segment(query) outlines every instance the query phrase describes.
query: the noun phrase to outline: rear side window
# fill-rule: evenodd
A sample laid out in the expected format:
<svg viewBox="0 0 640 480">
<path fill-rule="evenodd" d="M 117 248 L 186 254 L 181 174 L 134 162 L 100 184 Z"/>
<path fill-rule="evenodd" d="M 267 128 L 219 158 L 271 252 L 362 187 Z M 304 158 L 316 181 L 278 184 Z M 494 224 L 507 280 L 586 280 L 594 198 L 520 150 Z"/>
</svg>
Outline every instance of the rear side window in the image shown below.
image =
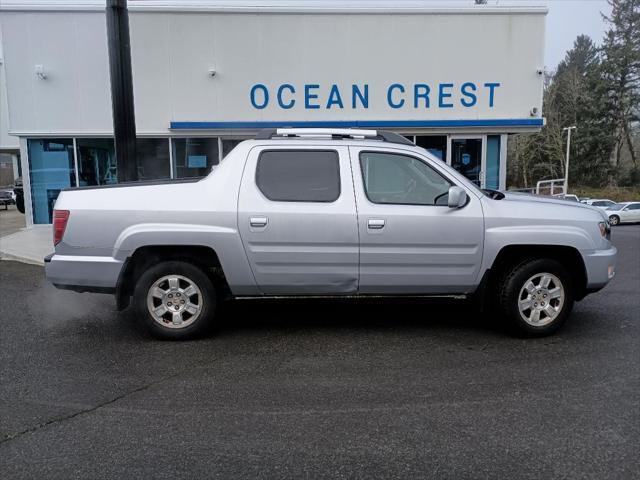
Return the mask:
<svg viewBox="0 0 640 480">
<path fill-rule="evenodd" d="M 263 151 L 258 160 L 256 175 L 256 182 L 259 189 L 269 200 L 276 201 L 303 202 L 332 202 L 338 199 L 340 192 L 339 157 L 337 151 L 299 150 L 274 150 L 272 151 Z"/>
</svg>

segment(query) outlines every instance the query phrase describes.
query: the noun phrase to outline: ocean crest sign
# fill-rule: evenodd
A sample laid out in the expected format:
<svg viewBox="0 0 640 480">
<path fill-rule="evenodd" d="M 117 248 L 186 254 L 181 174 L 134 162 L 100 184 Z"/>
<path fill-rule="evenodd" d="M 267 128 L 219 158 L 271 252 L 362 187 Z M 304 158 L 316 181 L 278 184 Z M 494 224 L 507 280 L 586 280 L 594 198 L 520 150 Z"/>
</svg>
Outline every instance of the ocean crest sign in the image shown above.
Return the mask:
<svg viewBox="0 0 640 480">
<path fill-rule="evenodd" d="M 392 109 L 448 109 L 460 106 L 464 108 L 493 108 L 499 100 L 500 82 L 468 82 L 458 83 L 440 83 L 436 84 L 418 83 L 410 84 L 392 83 L 376 92 L 368 83 L 354 84 L 344 88 L 336 84 L 324 85 L 312 83 L 298 85 L 285 83 L 271 87 L 263 83 L 257 83 L 251 86 L 249 93 L 249 102 L 254 109 L 261 110 L 271 106 L 284 110 L 296 109 L 313 110 L 332 110 L 349 109 L 353 110 L 384 107 Z M 383 105 L 374 105 L 374 101 L 377 101 Z"/>
</svg>

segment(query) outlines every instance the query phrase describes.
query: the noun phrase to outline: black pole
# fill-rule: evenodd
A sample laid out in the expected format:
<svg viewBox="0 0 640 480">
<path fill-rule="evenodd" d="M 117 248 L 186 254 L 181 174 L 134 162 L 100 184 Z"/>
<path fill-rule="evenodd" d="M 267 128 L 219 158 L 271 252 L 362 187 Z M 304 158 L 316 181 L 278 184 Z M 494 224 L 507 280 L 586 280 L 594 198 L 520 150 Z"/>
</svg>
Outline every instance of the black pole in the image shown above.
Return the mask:
<svg viewBox="0 0 640 480">
<path fill-rule="evenodd" d="M 132 77 L 127 0 L 106 0 L 106 19 L 111 87 L 112 108 L 117 166 L 117 178 L 120 183 L 138 180 L 136 156 L 136 134 Z"/>
</svg>

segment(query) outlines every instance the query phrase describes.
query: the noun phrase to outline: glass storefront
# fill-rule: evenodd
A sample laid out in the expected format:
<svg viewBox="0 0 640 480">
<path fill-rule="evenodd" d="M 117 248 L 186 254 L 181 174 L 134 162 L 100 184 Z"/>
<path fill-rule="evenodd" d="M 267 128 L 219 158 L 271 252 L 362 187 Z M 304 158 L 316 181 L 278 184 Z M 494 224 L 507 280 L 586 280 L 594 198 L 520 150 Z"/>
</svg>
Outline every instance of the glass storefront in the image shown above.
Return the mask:
<svg viewBox="0 0 640 480">
<path fill-rule="evenodd" d="M 453 138 L 451 141 L 451 166 L 480 187 L 481 183 L 480 175 L 482 160 L 482 138 Z"/>
<path fill-rule="evenodd" d="M 168 138 L 138 138 L 136 142 L 137 148 L 137 160 L 138 180 L 142 181 L 147 180 L 164 179 L 168 179 L 172 177 L 169 154 L 169 142 Z"/>
<path fill-rule="evenodd" d="M 33 224 L 51 223 L 53 206 L 60 191 L 68 187 L 114 184 L 118 182 L 114 138 L 78 138 L 74 139 L 70 138 L 60 139 L 27 139 L 33 213 Z M 165 179 L 206 176 L 215 165 L 240 143 L 241 139 L 210 137 L 172 138 L 145 138 L 137 138 L 138 172 L 139 180 Z M 444 162 L 450 157 L 450 165 L 479 186 L 484 182 L 486 188 L 500 189 L 500 153 L 502 148 L 500 135 L 473 136 L 469 138 L 441 135 L 406 135 L 410 139 Z M 486 142 L 485 174 L 482 176 L 483 162 L 483 141 Z"/>
<path fill-rule="evenodd" d="M 114 143 L 113 139 L 107 138 L 78 138 L 76 141 L 76 153 L 78 164 L 78 180 L 79 186 L 107 185 L 117 183 L 116 157 Z"/>
<path fill-rule="evenodd" d="M 208 175 L 213 165 L 219 164 L 219 147 L 217 138 L 173 138 L 171 142 L 172 143 L 173 167 L 173 178 L 196 177 L 202 177 Z"/>
<path fill-rule="evenodd" d="M 226 155 L 232 151 L 237 145 L 243 141 L 242 139 L 222 139 L 222 158 L 226 157 Z"/>
<path fill-rule="evenodd" d="M 29 175 L 31 186 L 31 197 L 34 223 L 39 224 L 51 223 L 54 203 L 62 189 L 76 185 L 76 176 L 74 164 L 73 139 L 30 139 L 27 143 L 29 162 Z"/>
<path fill-rule="evenodd" d="M 486 165 L 485 184 L 485 188 L 489 189 L 498 190 L 500 183 L 500 151 L 501 147 L 500 143 L 501 137 L 498 135 L 489 135 L 487 138 Z"/>
<path fill-rule="evenodd" d="M 447 136 L 416 136 L 415 144 L 425 149 L 435 156 L 441 160 L 446 161 L 447 155 L 447 143 L 448 141 Z"/>
</svg>

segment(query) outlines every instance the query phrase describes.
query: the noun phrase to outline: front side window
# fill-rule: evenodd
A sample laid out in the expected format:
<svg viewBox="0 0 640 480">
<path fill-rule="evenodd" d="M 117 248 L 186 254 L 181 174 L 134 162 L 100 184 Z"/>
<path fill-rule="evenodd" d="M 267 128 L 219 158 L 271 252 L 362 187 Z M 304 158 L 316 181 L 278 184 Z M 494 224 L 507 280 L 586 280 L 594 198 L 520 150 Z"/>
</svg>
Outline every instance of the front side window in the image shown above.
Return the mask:
<svg viewBox="0 0 640 480">
<path fill-rule="evenodd" d="M 256 183 L 261 192 L 270 200 L 275 201 L 302 202 L 332 202 L 338 199 L 340 192 L 339 159 L 337 151 L 299 150 L 280 150 L 278 151 L 263 151 L 258 160 L 256 175 Z"/>
<path fill-rule="evenodd" d="M 636 204 L 632 204 L 628 206 L 627 210 L 640 210 L 640 203 Z"/>
<path fill-rule="evenodd" d="M 383 204 L 441 205 L 447 205 L 448 193 L 451 183 L 427 164 L 416 158 L 404 155 L 378 152 L 361 152 L 360 157 L 360 163 L 366 195 L 371 202 Z"/>
</svg>

